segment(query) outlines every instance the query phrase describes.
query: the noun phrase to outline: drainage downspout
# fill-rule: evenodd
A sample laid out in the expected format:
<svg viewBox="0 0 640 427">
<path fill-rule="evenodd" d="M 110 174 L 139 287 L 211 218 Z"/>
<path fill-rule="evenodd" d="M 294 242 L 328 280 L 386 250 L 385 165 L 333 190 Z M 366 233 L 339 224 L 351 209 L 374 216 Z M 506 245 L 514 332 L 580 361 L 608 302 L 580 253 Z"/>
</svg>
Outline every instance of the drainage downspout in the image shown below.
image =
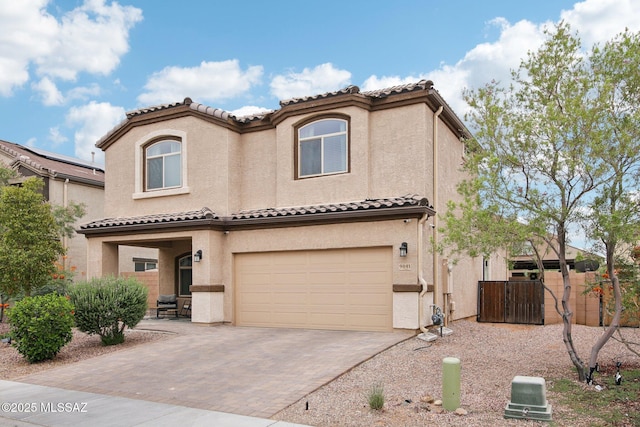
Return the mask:
<svg viewBox="0 0 640 427">
<path fill-rule="evenodd" d="M 427 292 L 427 283 L 423 275 L 423 259 L 424 251 L 423 244 L 424 226 L 429 215 L 425 213 L 418 222 L 418 245 L 417 243 L 418 250 L 417 257 L 418 267 L 417 265 L 418 273 L 418 280 L 422 290 L 419 295 L 419 311 L 418 315 L 419 327 L 422 332 L 426 334 L 428 331 L 424 324 L 424 315 L 423 311 L 424 304 L 423 300 L 425 295 Z"/>
<path fill-rule="evenodd" d="M 434 209 L 437 213 L 439 198 L 438 187 L 439 183 L 438 178 L 438 118 L 443 110 L 442 104 L 435 112 L 433 115 L 433 139 L 432 143 L 433 149 L 433 205 Z M 437 306 L 441 306 L 441 293 L 440 284 L 438 278 L 438 267 L 439 269 L 438 255 L 437 251 L 433 249 L 433 275 L 434 297 L 433 305 Z M 433 220 L 433 236 L 434 246 L 438 245 L 438 228 L 437 215 L 434 215 Z M 443 306 L 442 311 L 446 319 L 446 313 Z"/>
<path fill-rule="evenodd" d="M 68 207 L 68 190 L 69 178 L 66 178 L 63 184 L 63 207 L 66 208 Z M 66 252 L 68 245 L 68 238 L 65 234 L 65 236 L 63 236 L 63 246 Z M 67 268 L 67 258 L 63 256 L 63 267 L 65 271 Z"/>
</svg>

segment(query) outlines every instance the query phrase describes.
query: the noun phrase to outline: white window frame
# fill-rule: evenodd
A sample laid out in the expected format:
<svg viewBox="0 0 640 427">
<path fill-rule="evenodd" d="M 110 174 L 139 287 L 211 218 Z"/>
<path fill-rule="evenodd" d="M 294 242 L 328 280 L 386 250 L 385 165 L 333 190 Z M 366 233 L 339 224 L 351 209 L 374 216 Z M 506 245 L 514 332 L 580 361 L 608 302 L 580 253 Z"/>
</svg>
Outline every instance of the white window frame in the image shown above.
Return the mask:
<svg viewBox="0 0 640 427">
<path fill-rule="evenodd" d="M 182 143 L 173 139 L 168 139 L 164 138 L 149 144 L 149 145 L 144 148 L 145 152 L 145 191 L 159 191 L 182 187 L 181 176 L 178 183 L 174 185 L 168 185 L 167 181 L 171 167 L 168 164 L 169 159 L 179 156 L 181 159 Z M 155 160 L 159 160 L 162 162 L 161 173 L 160 179 L 161 183 L 159 187 L 150 188 L 151 174 L 151 168 L 150 163 Z M 150 150 L 154 147 L 165 143 L 171 144 L 173 150 L 177 145 L 177 151 L 172 151 L 168 153 L 150 155 Z"/>
<path fill-rule="evenodd" d="M 302 179 L 315 177 L 332 175 L 348 173 L 349 171 L 349 121 L 343 118 L 331 117 L 327 117 L 312 121 L 297 128 L 297 148 L 297 178 Z M 325 144 L 325 138 L 336 136 L 344 134 L 345 140 L 345 165 L 344 170 L 327 172 L 324 172 L 325 164 L 324 166 L 325 158 L 324 154 Z M 302 150 L 301 146 L 304 141 L 319 139 L 321 140 L 320 160 L 321 164 L 320 166 L 321 172 L 316 174 L 312 174 L 302 175 Z M 319 135 L 314 135 L 313 137 L 301 138 L 300 135 L 302 129 L 324 121 L 340 121 L 345 123 L 345 130 L 340 132 L 330 133 Z"/>
<path fill-rule="evenodd" d="M 161 129 L 147 134 L 135 142 L 135 191 L 131 198 L 136 199 L 141 199 L 168 196 L 191 193 L 188 184 L 187 162 L 188 146 L 187 136 L 186 132 L 174 129 Z M 181 144 L 181 186 L 162 189 L 156 189 L 145 191 L 145 181 L 146 161 L 145 150 L 151 140 L 155 140 L 160 138 L 165 138 L 171 140 L 178 140 Z"/>
</svg>

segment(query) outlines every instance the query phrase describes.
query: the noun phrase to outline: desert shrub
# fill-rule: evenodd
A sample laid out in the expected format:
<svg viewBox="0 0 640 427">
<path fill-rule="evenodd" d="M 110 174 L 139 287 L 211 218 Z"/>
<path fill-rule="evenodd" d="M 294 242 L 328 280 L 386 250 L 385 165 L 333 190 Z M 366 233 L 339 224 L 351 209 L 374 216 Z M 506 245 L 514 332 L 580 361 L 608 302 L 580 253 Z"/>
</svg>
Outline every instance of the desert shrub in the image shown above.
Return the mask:
<svg viewBox="0 0 640 427">
<path fill-rule="evenodd" d="M 147 288 L 134 278 L 112 277 L 97 278 L 90 281 L 79 283 L 69 289 L 69 295 L 75 307 L 75 319 L 77 328 L 89 334 L 96 334 L 100 336 L 103 345 L 112 345 L 122 343 L 124 339 L 124 328 L 134 328 L 143 318 L 147 309 Z"/>
<path fill-rule="evenodd" d="M 382 384 L 374 384 L 369 390 L 367 394 L 367 398 L 370 408 L 375 410 L 379 410 L 383 408 L 385 400 L 384 390 Z"/>
<path fill-rule="evenodd" d="M 34 363 L 53 358 L 72 338 L 72 329 L 74 324 L 73 305 L 66 297 L 53 294 L 39 296 L 27 297 L 16 303 L 8 312 L 8 318 L 11 328 L 11 335 L 13 342 L 19 353 L 23 355 L 30 363 Z"/>
</svg>

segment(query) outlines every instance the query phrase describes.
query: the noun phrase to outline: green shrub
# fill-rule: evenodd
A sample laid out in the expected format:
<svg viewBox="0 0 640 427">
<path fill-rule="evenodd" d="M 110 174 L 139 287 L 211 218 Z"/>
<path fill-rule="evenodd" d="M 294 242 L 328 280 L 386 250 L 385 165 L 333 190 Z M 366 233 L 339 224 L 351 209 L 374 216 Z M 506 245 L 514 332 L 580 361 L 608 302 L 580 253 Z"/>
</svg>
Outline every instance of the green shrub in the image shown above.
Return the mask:
<svg viewBox="0 0 640 427">
<path fill-rule="evenodd" d="M 384 405 L 385 399 L 384 390 L 382 384 L 374 384 L 369 390 L 367 396 L 368 402 L 371 409 L 378 410 L 382 409 Z"/>
<path fill-rule="evenodd" d="M 75 307 L 75 319 L 78 329 L 89 334 L 98 334 L 101 338 L 103 345 L 112 345 L 122 343 L 124 339 L 124 331 L 126 327 L 135 327 L 143 318 L 147 309 L 147 288 L 134 278 L 111 277 L 93 279 L 88 282 L 79 283 L 69 289 L 70 298 Z"/>
<path fill-rule="evenodd" d="M 37 296 L 41 295 L 54 294 L 64 296 L 68 294 L 68 290 L 70 286 L 69 282 L 62 280 L 51 280 L 44 285 L 33 290 L 32 292 L 32 296 Z"/>
<path fill-rule="evenodd" d="M 13 342 L 19 353 L 23 355 L 30 363 L 34 363 L 53 358 L 72 338 L 72 330 L 74 322 L 73 313 L 73 305 L 66 297 L 53 294 L 43 295 L 44 296 L 27 297 L 18 302 L 8 312 L 8 318 L 11 328 L 11 334 Z"/>
</svg>

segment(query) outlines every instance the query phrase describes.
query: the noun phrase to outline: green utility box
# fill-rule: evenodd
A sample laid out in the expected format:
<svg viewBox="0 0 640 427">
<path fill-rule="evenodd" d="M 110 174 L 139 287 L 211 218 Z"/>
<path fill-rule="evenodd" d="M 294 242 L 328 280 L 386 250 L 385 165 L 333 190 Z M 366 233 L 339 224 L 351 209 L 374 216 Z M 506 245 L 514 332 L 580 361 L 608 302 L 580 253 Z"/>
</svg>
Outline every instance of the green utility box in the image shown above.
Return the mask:
<svg viewBox="0 0 640 427">
<path fill-rule="evenodd" d="M 552 406 L 547 402 L 546 395 L 546 384 L 544 378 L 524 376 L 517 376 L 512 380 L 511 387 L 511 400 L 507 405 L 505 409 L 504 418 L 524 419 L 542 421 L 552 421 Z"/>
<path fill-rule="evenodd" d="M 453 411 L 460 407 L 460 374 L 461 370 L 460 359 L 453 357 L 447 357 L 443 359 L 443 374 L 442 378 L 443 388 L 443 408 L 449 411 Z"/>
</svg>

